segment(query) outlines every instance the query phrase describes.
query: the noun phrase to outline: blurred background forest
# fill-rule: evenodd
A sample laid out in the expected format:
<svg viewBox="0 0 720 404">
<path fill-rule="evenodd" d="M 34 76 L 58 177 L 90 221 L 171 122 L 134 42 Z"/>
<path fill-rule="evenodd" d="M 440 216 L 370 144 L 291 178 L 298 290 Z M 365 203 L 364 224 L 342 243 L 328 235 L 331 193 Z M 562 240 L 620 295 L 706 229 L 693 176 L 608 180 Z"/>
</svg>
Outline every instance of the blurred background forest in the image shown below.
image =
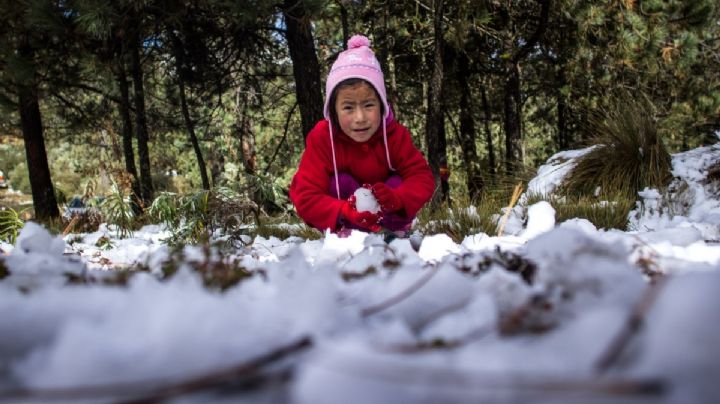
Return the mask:
<svg viewBox="0 0 720 404">
<path fill-rule="evenodd" d="M 390 101 L 398 120 L 409 127 L 436 175 L 440 198 L 466 197 L 474 201 L 507 178 L 539 165 L 555 152 L 580 147 L 592 137 L 597 112 L 620 107 L 630 98 L 643 104 L 639 112 L 650 117 L 667 149 L 673 152 L 715 142 L 720 123 L 720 9 L 713 0 L 635 1 L 497 0 L 274 0 L 233 1 L 129 0 L 0 0 L 0 166 L 13 188 L 32 196 L 38 219 L 57 218 L 60 206 L 74 195 L 104 195 L 111 191 L 132 197 L 136 214 L 148 207 L 161 192 L 191 193 L 224 186 L 246 196 L 267 213 L 291 210 L 285 192 L 304 148 L 304 136 L 322 115 L 324 80 L 328 69 L 350 36 L 358 32 L 368 36 L 384 70 Z M 440 180 L 446 164 L 452 174 L 448 184 Z"/>
</svg>

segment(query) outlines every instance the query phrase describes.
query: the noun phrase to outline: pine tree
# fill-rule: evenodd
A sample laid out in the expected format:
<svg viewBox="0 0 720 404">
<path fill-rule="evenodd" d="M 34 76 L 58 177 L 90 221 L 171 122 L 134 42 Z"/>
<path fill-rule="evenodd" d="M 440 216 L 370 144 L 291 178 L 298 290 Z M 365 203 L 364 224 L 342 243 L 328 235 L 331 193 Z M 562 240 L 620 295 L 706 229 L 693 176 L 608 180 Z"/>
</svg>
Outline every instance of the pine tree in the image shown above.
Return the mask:
<svg viewBox="0 0 720 404">
<path fill-rule="evenodd" d="M 47 157 L 40 104 L 46 87 L 41 78 L 43 68 L 51 63 L 61 63 L 63 55 L 58 53 L 54 48 L 48 46 L 49 32 L 42 25 L 36 24 L 36 15 L 51 14 L 56 11 L 41 4 L 29 4 L 4 1 L 0 4 L 1 21 L 5 30 L 0 47 L 1 64 L 5 66 L 0 81 L 3 92 L 2 99 L 6 106 L 15 106 L 19 116 L 19 126 L 22 131 L 35 213 L 35 217 L 42 221 L 59 217 L 59 211 Z"/>
</svg>

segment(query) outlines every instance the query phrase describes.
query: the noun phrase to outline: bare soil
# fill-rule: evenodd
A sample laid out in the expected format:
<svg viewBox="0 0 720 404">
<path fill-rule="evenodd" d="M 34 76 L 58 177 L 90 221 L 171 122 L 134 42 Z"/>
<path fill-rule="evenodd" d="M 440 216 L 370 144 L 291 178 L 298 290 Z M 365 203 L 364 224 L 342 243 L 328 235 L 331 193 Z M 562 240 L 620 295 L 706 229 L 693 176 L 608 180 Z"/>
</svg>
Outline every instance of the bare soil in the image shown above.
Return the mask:
<svg viewBox="0 0 720 404">
<path fill-rule="evenodd" d="M 33 207 L 31 195 L 27 195 L 20 192 L 8 189 L 0 189 L 0 209 L 5 208 L 9 208 L 18 211 L 24 211 L 22 217 L 26 220 L 33 216 Z"/>
</svg>

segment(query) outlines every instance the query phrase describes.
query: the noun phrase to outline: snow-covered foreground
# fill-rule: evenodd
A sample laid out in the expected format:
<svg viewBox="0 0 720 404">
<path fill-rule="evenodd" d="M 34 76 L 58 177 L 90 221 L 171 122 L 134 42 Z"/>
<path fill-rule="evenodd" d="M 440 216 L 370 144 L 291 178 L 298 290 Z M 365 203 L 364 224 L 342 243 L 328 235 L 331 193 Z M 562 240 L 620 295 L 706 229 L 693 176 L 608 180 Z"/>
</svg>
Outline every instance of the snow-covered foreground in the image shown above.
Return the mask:
<svg viewBox="0 0 720 404">
<path fill-rule="evenodd" d="M 673 156 L 674 175 L 682 182 L 683 209 L 664 209 L 657 191 L 645 190 L 641 207 L 633 213 L 633 231 L 605 231 L 580 218 L 555 224 L 553 207 L 546 203 L 514 208 L 504 236 L 469 235 L 458 245 L 444 235 L 426 235 L 417 251 L 407 238 L 384 243 L 380 237 L 357 232 L 342 240 L 331 234 L 319 241 L 258 239 L 227 254 L 186 246 L 183 263 L 175 276 L 161 280 L 162 266 L 171 253 L 160 241 L 167 236 L 158 226 L 148 226 L 127 240 L 112 239 L 109 250 L 96 247 L 99 237 L 113 237 L 107 230 L 61 239 L 30 223 L 25 227 L 15 246 L 0 246 L 10 253 L 0 261 L 11 274 L 0 281 L 0 401 L 104 401 L 173 398 L 179 402 L 395 403 L 526 402 L 626 402 L 711 403 L 720 401 L 717 309 L 720 305 L 720 205 L 716 197 L 718 183 L 707 179 L 707 167 L 720 161 L 720 145 Z M 194 267 L 220 260 L 244 267 L 252 276 L 225 291 L 206 287 Z M 531 190 L 548 193 L 556 186 L 575 154 L 554 156 L 530 185 Z M 133 275 L 127 286 L 106 286 L 101 283 L 108 267 L 133 267 L 139 262 L 150 270 Z M 74 279 L 97 280 L 89 283 L 69 283 L 67 273 Z"/>
</svg>

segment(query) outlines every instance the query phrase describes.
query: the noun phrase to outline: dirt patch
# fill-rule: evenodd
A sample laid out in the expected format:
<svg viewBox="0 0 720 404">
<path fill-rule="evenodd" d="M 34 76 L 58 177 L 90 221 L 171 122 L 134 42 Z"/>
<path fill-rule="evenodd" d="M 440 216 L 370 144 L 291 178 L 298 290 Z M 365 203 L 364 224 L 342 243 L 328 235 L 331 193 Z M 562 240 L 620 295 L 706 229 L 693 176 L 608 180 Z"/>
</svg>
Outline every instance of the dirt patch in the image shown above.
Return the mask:
<svg viewBox="0 0 720 404">
<path fill-rule="evenodd" d="M 0 189 L 0 209 L 9 208 L 19 212 L 21 211 L 25 211 L 22 216 L 25 220 L 33 216 L 33 204 L 31 195 L 27 195 L 17 191 L 6 189 Z"/>
</svg>

